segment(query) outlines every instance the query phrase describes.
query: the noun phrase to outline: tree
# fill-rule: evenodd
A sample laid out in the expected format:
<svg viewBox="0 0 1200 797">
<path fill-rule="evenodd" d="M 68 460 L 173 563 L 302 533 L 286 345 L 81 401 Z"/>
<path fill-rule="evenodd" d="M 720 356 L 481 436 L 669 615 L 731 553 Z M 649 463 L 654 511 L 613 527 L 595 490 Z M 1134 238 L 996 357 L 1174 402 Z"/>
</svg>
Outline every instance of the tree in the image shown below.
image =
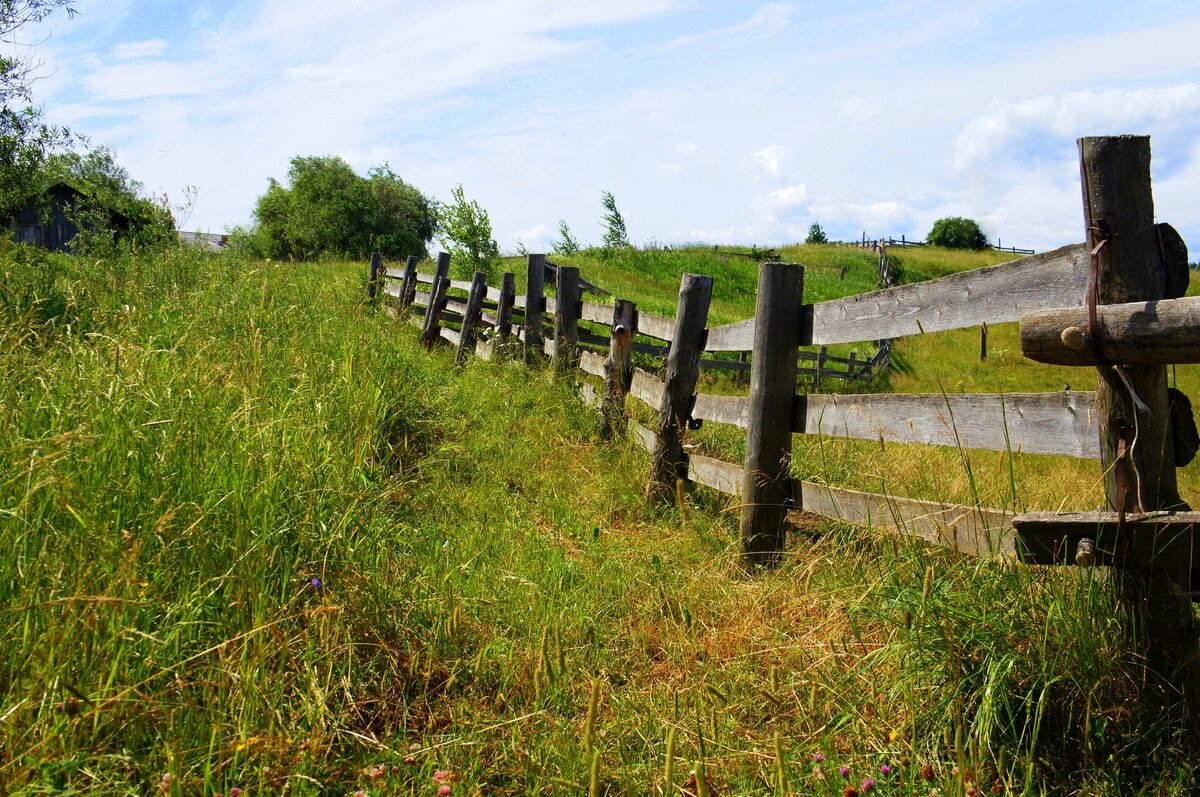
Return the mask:
<svg viewBox="0 0 1200 797">
<path fill-rule="evenodd" d="M 978 250 L 986 248 L 988 244 L 987 238 L 975 220 L 959 217 L 946 217 L 936 221 L 927 237 L 927 242 L 932 245 L 955 249 L 969 249 Z"/>
<path fill-rule="evenodd" d="M 459 278 L 470 279 L 475 271 L 483 272 L 489 279 L 494 279 L 500 262 L 499 248 L 492 236 L 492 228 L 488 214 L 476 200 L 466 200 L 461 182 L 452 192 L 453 203 L 439 205 L 437 215 L 440 239 L 452 257 L 450 270 Z"/>
<path fill-rule="evenodd" d="M 322 255 L 364 259 L 375 250 L 388 257 L 427 256 L 426 244 L 431 240 L 436 228 L 436 215 L 431 201 L 393 172 L 387 164 L 371 169 L 366 178 L 359 175 L 340 157 L 297 157 L 291 160 L 286 186 L 271 178 L 266 193 L 258 198 L 254 213 L 255 227 L 251 235 L 259 254 L 279 259 L 313 259 Z"/>
<path fill-rule="evenodd" d="M 128 234 L 140 245 L 160 245 L 174 240 L 175 222 L 166 198 L 150 196 L 142 183 L 132 178 L 127 170 L 118 163 L 113 152 L 104 146 L 84 152 L 70 151 L 50 155 L 31 184 L 35 193 L 42 194 L 55 184 L 65 183 L 85 196 L 77 210 L 81 228 L 111 239 L 114 213 L 128 221 Z"/>
<path fill-rule="evenodd" d="M 604 235 L 604 245 L 608 248 L 625 248 L 629 246 L 625 221 L 616 206 L 612 192 L 602 191 L 602 201 L 605 212 L 604 219 L 606 226 L 606 231 Z"/>
<path fill-rule="evenodd" d="M 814 222 L 810 227 L 805 242 L 807 244 L 823 244 L 828 242 L 826 234 L 819 222 Z"/>
<path fill-rule="evenodd" d="M 48 153 L 71 139 L 65 128 L 48 125 L 43 121 L 40 110 L 33 106 L 31 86 L 36 78 L 37 62 L 9 55 L 0 55 L 0 218 L 8 217 L 35 192 L 34 183 Z M 70 17 L 74 15 L 73 0 L 0 0 L 0 44 L 10 45 L 19 44 L 17 33 L 27 24 L 40 21 L 57 9 L 64 9 Z"/>
<path fill-rule="evenodd" d="M 579 242 L 572 234 L 565 220 L 559 220 L 559 239 L 553 243 L 553 249 L 556 253 L 568 255 L 577 253 L 581 248 Z"/>
</svg>

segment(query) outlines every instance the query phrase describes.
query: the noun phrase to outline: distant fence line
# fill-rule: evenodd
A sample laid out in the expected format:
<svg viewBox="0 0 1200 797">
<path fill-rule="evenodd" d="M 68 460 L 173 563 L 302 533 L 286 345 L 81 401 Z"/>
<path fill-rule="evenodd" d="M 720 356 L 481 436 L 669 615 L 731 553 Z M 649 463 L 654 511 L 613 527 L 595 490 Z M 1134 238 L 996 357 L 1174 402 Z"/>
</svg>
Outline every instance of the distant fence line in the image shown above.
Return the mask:
<svg viewBox="0 0 1200 797">
<path fill-rule="evenodd" d="M 469 282 L 448 279 L 449 255 L 441 254 L 434 275 L 418 274 L 414 257 L 401 272 L 373 259 L 368 290 L 395 298 L 394 309 L 420 328 L 427 347 L 448 340 L 462 364 L 471 353 L 486 358 L 518 354 L 529 363 L 549 354 L 554 371 L 568 377 L 581 371 L 603 382 L 581 384 L 582 398 L 600 408 L 605 437 L 629 433 L 652 453 L 646 496 L 659 501 L 673 495 L 677 478 L 700 484 L 737 498 L 744 562 L 771 566 L 782 553 L 788 512 L 795 510 L 921 539 L 976 556 L 1000 556 L 1035 563 L 1125 566 L 1147 613 L 1145 632 L 1159 662 L 1151 665 L 1200 697 L 1200 657 L 1196 638 L 1171 631 L 1194 622 L 1191 605 L 1172 584 L 1197 565 L 1200 513 L 1182 511 L 1174 473 L 1200 446 L 1193 418 L 1167 392 L 1164 363 L 1200 362 L 1200 298 L 1182 298 L 1188 282 L 1187 251 L 1176 231 L 1135 210 L 1152 206 L 1148 169 L 1148 138 L 1081 139 L 1087 241 L 995 266 L 834 300 L 805 304 L 803 265 L 761 263 L 755 317 L 714 327 L 707 324 L 713 277 L 683 274 L 675 318 L 639 313 L 634 303 L 618 298 L 612 306 L 582 301 L 578 268 L 556 269 L 555 296 L 545 296 L 545 256 L 529 255 L 526 295 L 515 295 L 513 274 L 506 273 L 499 288 L 488 286 L 482 273 Z M 1108 506 L 1101 512 L 1024 514 L 856 491 L 792 477 L 790 470 L 795 433 L 1100 460 Z M 796 394 L 802 347 L 881 340 L 1020 320 L 1022 351 L 1036 361 L 1098 366 L 1098 391 L 1033 394 Z M 690 452 L 683 445 L 688 431 L 707 421 L 735 426 L 746 431 L 746 461 L 739 465 Z M 750 368 L 748 396 L 697 393 L 701 367 Z M 624 410 L 628 394 L 659 413 L 654 429 L 629 421 Z M 663 357 L 662 378 L 633 364 L 635 351 Z M 607 337 L 580 330 L 580 322 L 609 327 Z M 1138 439 L 1175 441 L 1167 445 L 1135 445 Z M 737 363 L 710 356 L 737 352 Z M 665 346 L 635 341 L 638 336 L 663 341 Z M 1121 247 L 1102 245 L 1120 235 Z M 880 268 L 886 270 L 886 241 Z"/>
<path fill-rule="evenodd" d="M 928 242 L 924 241 L 908 240 L 904 235 L 899 239 L 889 237 L 877 239 L 868 239 L 865 233 L 859 241 L 848 242 L 848 245 L 877 251 L 889 246 L 908 247 L 922 247 L 929 246 Z M 1031 255 L 1036 253 L 1035 249 L 1002 246 L 1002 242 L 998 239 L 995 244 L 988 243 L 987 248 L 997 251 L 1027 255 Z"/>
</svg>

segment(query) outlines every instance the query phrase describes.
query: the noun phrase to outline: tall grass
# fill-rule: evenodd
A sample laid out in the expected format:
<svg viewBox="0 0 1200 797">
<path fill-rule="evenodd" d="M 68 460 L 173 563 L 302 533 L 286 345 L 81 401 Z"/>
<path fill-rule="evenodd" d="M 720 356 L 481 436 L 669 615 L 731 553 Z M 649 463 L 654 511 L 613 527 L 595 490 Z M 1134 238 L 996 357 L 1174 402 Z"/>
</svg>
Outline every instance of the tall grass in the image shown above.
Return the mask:
<svg viewBox="0 0 1200 797">
<path fill-rule="evenodd" d="M 410 328 L 365 305 L 362 265 L 265 264 L 180 251 L 92 260 L 52 257 L 18 248 L 0 260 L 0 628 L 0 780 L 9 794 L 166 793 L 433 794 L 444 784 L 457 794 L 674 793 L 685 784 L 688 762 L 722 794 L 779 794 L 781 771 L 796 794 L 837 794 L 871 776 L 884 794 L 964 793 L 967 787 L 1017 794 L 1187 792 L 1195 746 L 1176 716 L 1146 713 L 1137 699 L 1140 666 L 1120 633 L 1119 608 L 1095 573 L 1020 569 L 829 525 L 800 530 L 779 572 L 750 579 L 738 567 L 735 524 L 719 498 L 697 491 L 683 507 L 648 509 L 641 501 L 645 456 L 628 445 L 597 442 L 598 419 L 563 382 L 515 364 L 472 361 L 460 372 L 448 352 L 423 353 Z"/>
</svg>

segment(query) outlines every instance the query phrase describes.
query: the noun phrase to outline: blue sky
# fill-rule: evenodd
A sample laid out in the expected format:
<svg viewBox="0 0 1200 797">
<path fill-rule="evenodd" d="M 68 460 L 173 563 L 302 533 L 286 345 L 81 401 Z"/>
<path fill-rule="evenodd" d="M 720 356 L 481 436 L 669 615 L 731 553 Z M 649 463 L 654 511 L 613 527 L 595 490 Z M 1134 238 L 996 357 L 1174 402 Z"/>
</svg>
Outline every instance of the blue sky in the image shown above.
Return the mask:
<svg viewBox="0 0 1200 797">
<path fill-rule="evenodd" d="M 426 193 L 444 199 L 458 182 L 489 211 L 501 248 L 547 248 L 563 218 L 583 242 L 601 240 L 601 190 L 613 191 L 634 241 L 772 244 L 803 239 L 810 223 L 819 221 L 833 237 L 923 235 L 940 215 L 974 216 L 994 240 L 1041 249 L 1083 239 L 1075 139 L 1081 135 L 1151 134 L 1157 216 L 1181 229 L 1196 259 L 1200 241 L 1200 6 L 1192 2 L 1059 2 L 1008 0 L 735 3 L 674 0 L 489 0 L 433 3 L 363 0 L 340 7 L 325 0 L 245 0 L 238 2 L 80 0 L 75 19 L 59 13 L 25 34 L 45 66 L 36 92 L 47 116 L 115 150 L 121 162 L 151 190 L 179 198 L 185 185 L 200 189 L 188 227 L 218 231 L 249 221 L 255 199 L 296 155 L 340 155 L 362 172 L 383 161 Z"/>
</svg>

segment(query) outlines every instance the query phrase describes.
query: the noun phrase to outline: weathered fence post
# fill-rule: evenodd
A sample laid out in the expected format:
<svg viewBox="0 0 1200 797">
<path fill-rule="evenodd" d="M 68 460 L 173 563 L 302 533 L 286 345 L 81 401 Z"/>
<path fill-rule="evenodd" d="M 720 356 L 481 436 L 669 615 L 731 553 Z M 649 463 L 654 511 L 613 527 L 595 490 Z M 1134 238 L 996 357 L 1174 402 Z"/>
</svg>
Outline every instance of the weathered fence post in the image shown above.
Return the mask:
<svg viewBox="0 0 1200 797">
<path fill-rule="evenodd" d="M 475 351 L 476 329 L 480 321 L 483 300 L 487 292 L 486 277 L 482 272 L 477 271 L 474 276 L 463 317 L 458 347 L 456 353 L 456 364 L 462 366 L 465 362 L 468 354 Z"/>
<path fill-rule="evenodd" d="M 376 298 L 384 270 L 381 253 L 373 252 L 370 257 L 368 289 L 368 298 L 373 301 Z"/>
<path fill-rule="evenodd" d="M 609 356 L 604 365 L 604 390 L 601 410 L 603 422 L 600 436 L 606 440 L 623 435 L 626 429 L 626 421 L 624 408 L 625 396 L 629 386 L 632 369 L 631 357 L 633 336 L 636 332 L 637 318 L 636 303 L 623 299 L 617 299 L 614 308 Z"/>
<path fill-rule="evenodd" d="M 399 297 L 401 309 L 406 309 L 411 307 L 415 299 L 415 295 L 417 286 L 417 266 L 418 260 L 416 256 L 408 256 L 406 263 L 404 274 Z"/>
<path fill-rule="evenodd" d="M 814 385 L 814 392 L 819 393 L 822 391 L 823 379 L 823 373 L 828 351 L 826 346 L 820 346 L 817 354 Z"/>
<path fill-rule="evenodd" d="M 1093 256 L 1094 282 L 1088 289 L 1087 307 L 1164 298 L 1165 279 L 1156 262 L 1157 244 L 1151 186 L 1149 137 L 1142 136 L 1080 138 L 1079 145 L 1086 235 Z M 1110 511 L 1125 512 L 1181 508 L 1182 503 L 1177 490 L 1166 367 L 1161 365 L 1100 365 L 1096 403 L 1106 498 Z M 1120 571 L 1121 598 L 1133 615 L 1136 637 L 1147 641 L 1149 667 L 1169 684 L 1185 693 L 1193 710 L 1200 709 L 1200 664 L 1195 616 L 1189 599 L 1180 590 L 1178 581 L 1186 584 L 1187 570 L 1166 570 L 1177 563 L 1166 562 L 1152 569 Z M 1103 329 L 1089 322 L 1089 337 L 1103 364 Z"/>
<path fill-rule="evenodd" d="M 980 334 L 980 361 L 987 361 L 988 335 L 988 327 L 986 321 L 981 323 Z"/>
<path fill-rule="evenodd" d="M 515 296 L 515 278 L 513 272 L 504 272 L 501 285 L 496 317 L 496 324 L 497 338 L 500 343 L 506 343 L 511 335 L 512 319 Z"/>
<path fill-rule="evenodd" d="M 436 283 L 432 286 L 425 324 L 420 339 L 425 348 L 431 351 L 440 334 L 440 317 L 447 304 L 450 285 L 449 277 L 436 278 Z"/>
<path fill-rule="evenodd" d="M 545 254 L 529 254 L 527 260 L 527 284 L 524 329 L 524 356 L 526 363 L 540 362 L 543 352 L 543 342 L 542 329 L 545 306 L 544 288 L 545 272 Z"/>
<path fill-rule="evenodd" d="M 673 335 L 666 362 L 665 385 L 661 401 L 646 497 L 652 503 L 661 502 L 673 493 L 677 479 L 685 479 L 687 475 L 687 461 L 683 446 L 683 434 L 694 404 L 700 357 L 705 345 L 705 332 L 713 282 L 711 277 L 686 273 L 682 276 Z"/>
<path fill-rule="evenodd" d="M 425 309 L 424 320 L 422 326 L 423 333 L 427 331 L 431 325 L 431 319 L 434 311 L 436 294 L 442 278 L 448 277 L 450 262 L 450 255 L 444 252 L 440 252 L 437 258 L 435 271 L 430 290 L 430 301 Z"/>
<path fill-rule="evenodd" d="M 796 504 L 790 471 L 793 419 L 797 404 L 807 399 L 796 396 L 796 369 L 800 339 L 804 268 L 800 264 L 765 263 L 760 266 L 756 309 L 750 392 L 750 404 L 742 494 L 741 529 L 743 560 L 749 566 L 771 566 L 777 563 L 784 546 L 786 516 L 789 508 Z"/>
<path fill-rule="evenodd" d="M 578 267 L 560 266 L 557 268 L 556 291 L 556 308 L 554 328 L 554 336 L 555 346 L 552 361 L 553 371 L 559 375 L 569 373 L 577 364 L 578 323 L 580 311 L 580 288 Z"/>
</svg>

